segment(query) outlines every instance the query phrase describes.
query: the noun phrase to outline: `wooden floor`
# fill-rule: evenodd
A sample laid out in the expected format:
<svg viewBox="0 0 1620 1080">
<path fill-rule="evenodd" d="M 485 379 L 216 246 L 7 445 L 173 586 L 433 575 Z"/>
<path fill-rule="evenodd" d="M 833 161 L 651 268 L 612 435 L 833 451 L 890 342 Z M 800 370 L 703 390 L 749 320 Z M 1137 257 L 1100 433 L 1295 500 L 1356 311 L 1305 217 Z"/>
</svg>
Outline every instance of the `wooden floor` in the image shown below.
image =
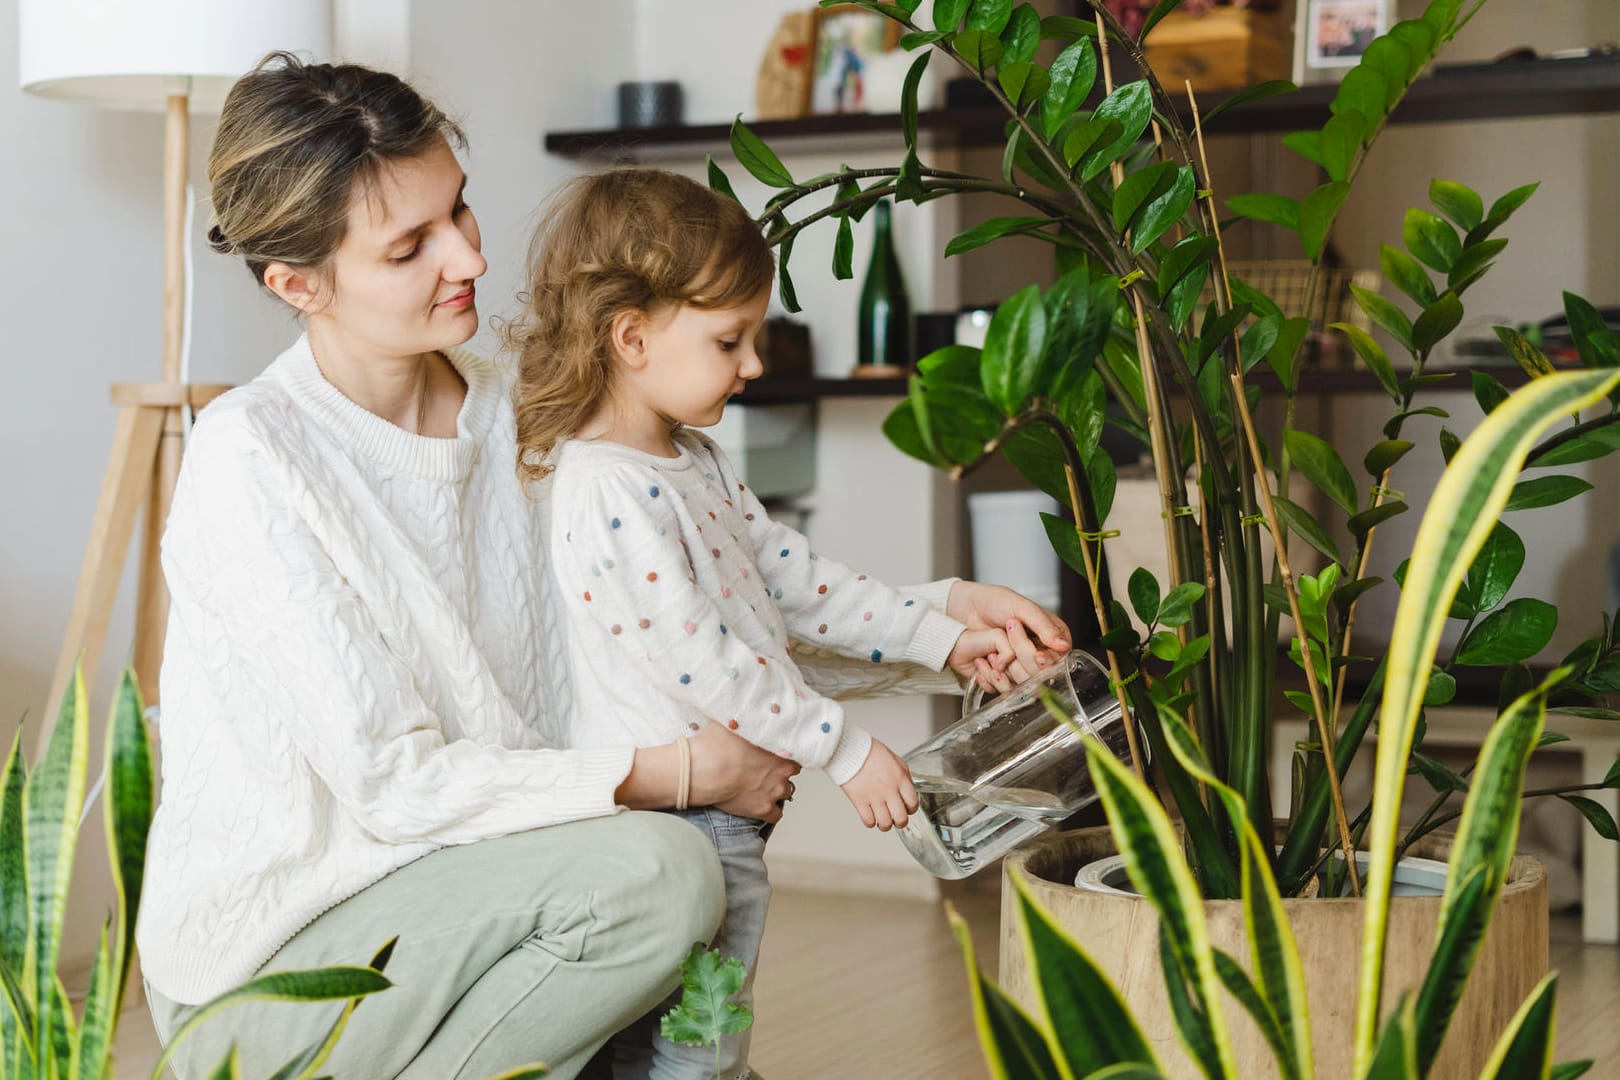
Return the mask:
<svg viewBox="0 0 1620 1080">
<path fill-rule="evenodd" d="M 972 1026 L 963 964 L 939 904 L 779 889 L 773 901 L 756 988 L 757 1031 L 751 1060 L 764 1080 L 983 1080 L 987 1075 Z M 1588 1057 L 1599 1061 L 1590 1078 L 1620 1077 L 1620 947 L 1581 945 L 1577 919 L 1563 915 L 1552 920 L 1552 963 L 1560 971 L 1557 1061 Z M 999 902 L 991 891 L 971 888 L 952 899 L 971 924 L 980 966 L 992 973 L 996 968 Z M 120 1076 L 148 1076 L 158 1051 L 146 1015 L 127 1012 L 119 1037 Z"/>
</svg>

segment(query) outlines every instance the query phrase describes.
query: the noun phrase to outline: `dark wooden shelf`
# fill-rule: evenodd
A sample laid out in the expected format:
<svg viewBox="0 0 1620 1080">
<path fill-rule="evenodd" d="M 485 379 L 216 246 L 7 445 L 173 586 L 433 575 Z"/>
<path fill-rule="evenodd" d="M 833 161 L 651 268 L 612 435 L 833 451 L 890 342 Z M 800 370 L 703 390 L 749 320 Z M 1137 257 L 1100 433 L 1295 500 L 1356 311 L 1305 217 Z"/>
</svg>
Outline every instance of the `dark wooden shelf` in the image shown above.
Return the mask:
<svg viewBox="0 0 1620 1080">
<path fill-rule="evenodd" d="M 1533 61 L 1445 68 L 1415 83 L 1389 121 L 1395 124 L 1425 123 L 1620 112 L 1620 56 L 1582 59 Z M 637 129 L 609 129 L 551 132 L 544 136 L 545 151 L 571 157 L 623 156 L 644 152 L 697 152 L 728 145 L 729 123 Z M 1319 127 L 1328 118 L 1328 105 L 1337 90 L 1335 85 L 1314 85 L 1248 105 L 1217 118 L 1205 134 L 1247 134 Z M 897 114 L 843 114 L 751 123 L 749 128 L 766 140 L 834 141 L 847 146 L 850 136 L 877 144 L 898 140 L 901 120 Z M 919 115 L 919 130 L 960 147 L 1001 142 L 1006 114 L 997 106 L 926 111 Z M 1200 110 L 1206 111 L 1229 95 L 1226 91 L 1199 95 Z"/>
<path fill-rule="evenodd" d="M 903 377 L 813 378 L 763 378 L 748 385 L 732 402 L 738 405 L 754 405 L 798 403 L 836 397 L 880 397 L 903 396 L 908 392 L 907 378 Z"/>
</svg>

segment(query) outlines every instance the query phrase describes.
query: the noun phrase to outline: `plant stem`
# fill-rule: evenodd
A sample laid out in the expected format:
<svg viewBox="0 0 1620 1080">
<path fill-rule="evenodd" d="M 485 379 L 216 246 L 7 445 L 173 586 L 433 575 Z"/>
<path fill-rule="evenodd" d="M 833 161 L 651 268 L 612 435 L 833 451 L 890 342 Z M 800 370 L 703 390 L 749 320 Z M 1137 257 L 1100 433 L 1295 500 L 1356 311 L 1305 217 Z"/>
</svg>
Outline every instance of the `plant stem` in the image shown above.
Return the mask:
<svg viewBox="0 0 1620 1080">
<path fill-rule="evenodd" d="M 1303 620 L 1296 588 L 1286 553 L 1286 540 L 1277 517 L 1268 481 L 1262 469 L 1258 476 L 1266 520 L 1272 535 L 1275 551 L 1299 641 L 1328 773 L 1334 807 L 1353 892 L 1360 896 L 1359 877 L 1354 864 L 1354 848 L 1339 783 L 1337 766 L 1333 756 L 1336 734 L 1329 725 L 1328 714 L 1315 668 L 1314 652 Z M 1258 439 L 1243 391 L 1241 375 L 1235 374 L 1231 377 L 1235 387 L 1241 423 L 1255 461 L 1260 462 Z"/>
</svg>

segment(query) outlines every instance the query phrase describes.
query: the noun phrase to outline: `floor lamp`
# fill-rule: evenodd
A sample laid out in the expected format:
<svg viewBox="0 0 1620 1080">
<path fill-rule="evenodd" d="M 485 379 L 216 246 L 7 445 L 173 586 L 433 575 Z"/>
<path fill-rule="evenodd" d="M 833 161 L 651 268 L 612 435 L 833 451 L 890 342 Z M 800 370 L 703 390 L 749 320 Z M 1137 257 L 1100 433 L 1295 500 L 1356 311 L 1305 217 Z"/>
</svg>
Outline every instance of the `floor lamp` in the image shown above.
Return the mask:
<svg viewBox="0 0 1620 1080">
<path fill-rule="evenodd" d="M 190 383 L 185 360 L 189 289 L 186 227 L 190 113 L 217 112 L 231 83 L 276 48 L 324 58 L 330 52 L 332 21 L 328 0 L 19 0 L 19 76 L 23 91 L 112 109 L 166 112 L 164 155 L 164 268 L 161 381 L 113 385 L 111 395 L 120 417 L 48 703 L 51 717 L 81 657 L 88 677 L 93 676 L 105 640 L 135 522 L 145 508 L 137 597 L 134 666 L 147 704 L 155 704 L 169 601 L 159 562 L 159 544 L 178 473 L 188 415 L 229 387 Z"/>
</svg>

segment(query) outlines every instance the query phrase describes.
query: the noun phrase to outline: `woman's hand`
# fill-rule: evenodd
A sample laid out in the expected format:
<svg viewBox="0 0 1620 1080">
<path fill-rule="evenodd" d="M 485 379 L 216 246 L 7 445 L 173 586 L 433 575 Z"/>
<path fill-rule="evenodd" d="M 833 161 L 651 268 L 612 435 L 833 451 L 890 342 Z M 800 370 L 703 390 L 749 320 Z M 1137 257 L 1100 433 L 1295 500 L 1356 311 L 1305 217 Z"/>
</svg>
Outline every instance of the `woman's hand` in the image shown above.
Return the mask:
<svg viewBox="0 0 1620 1080">
<path fill-rule="evenodd" d="M 1005 631 L 1015 658 L 1004 668 L 1005 678 L 995 680 L 997 684 L 1022 682 L 1072 647 L 1072 634 L 1061 618 L 1014 591 L 1004 587 L 963 580 L 951 586 L 945 613 L 973 631 L 999 629 Z M 994 676 L 982 669 L 977 673 L 981 679 Z M 993 665 L 984 665 L 998 675 L 1003 673 Z"/>
<path fill-rule="evenodd" d="M 782 815 L 782 804 L 795 793 L 791 779 L 801 768 L 797 763 L 761 749 L 713 721 L 689 739 L 691 760 L 688 806 L 713 806 L 736 815 L 775 823 Z M 679 771 L 679 753 L 674 743 L 636 749 L 631 771 L 615 792 L 615 802 L 633 809 L 666 809 L 675 806 Z"/>
</svg>

